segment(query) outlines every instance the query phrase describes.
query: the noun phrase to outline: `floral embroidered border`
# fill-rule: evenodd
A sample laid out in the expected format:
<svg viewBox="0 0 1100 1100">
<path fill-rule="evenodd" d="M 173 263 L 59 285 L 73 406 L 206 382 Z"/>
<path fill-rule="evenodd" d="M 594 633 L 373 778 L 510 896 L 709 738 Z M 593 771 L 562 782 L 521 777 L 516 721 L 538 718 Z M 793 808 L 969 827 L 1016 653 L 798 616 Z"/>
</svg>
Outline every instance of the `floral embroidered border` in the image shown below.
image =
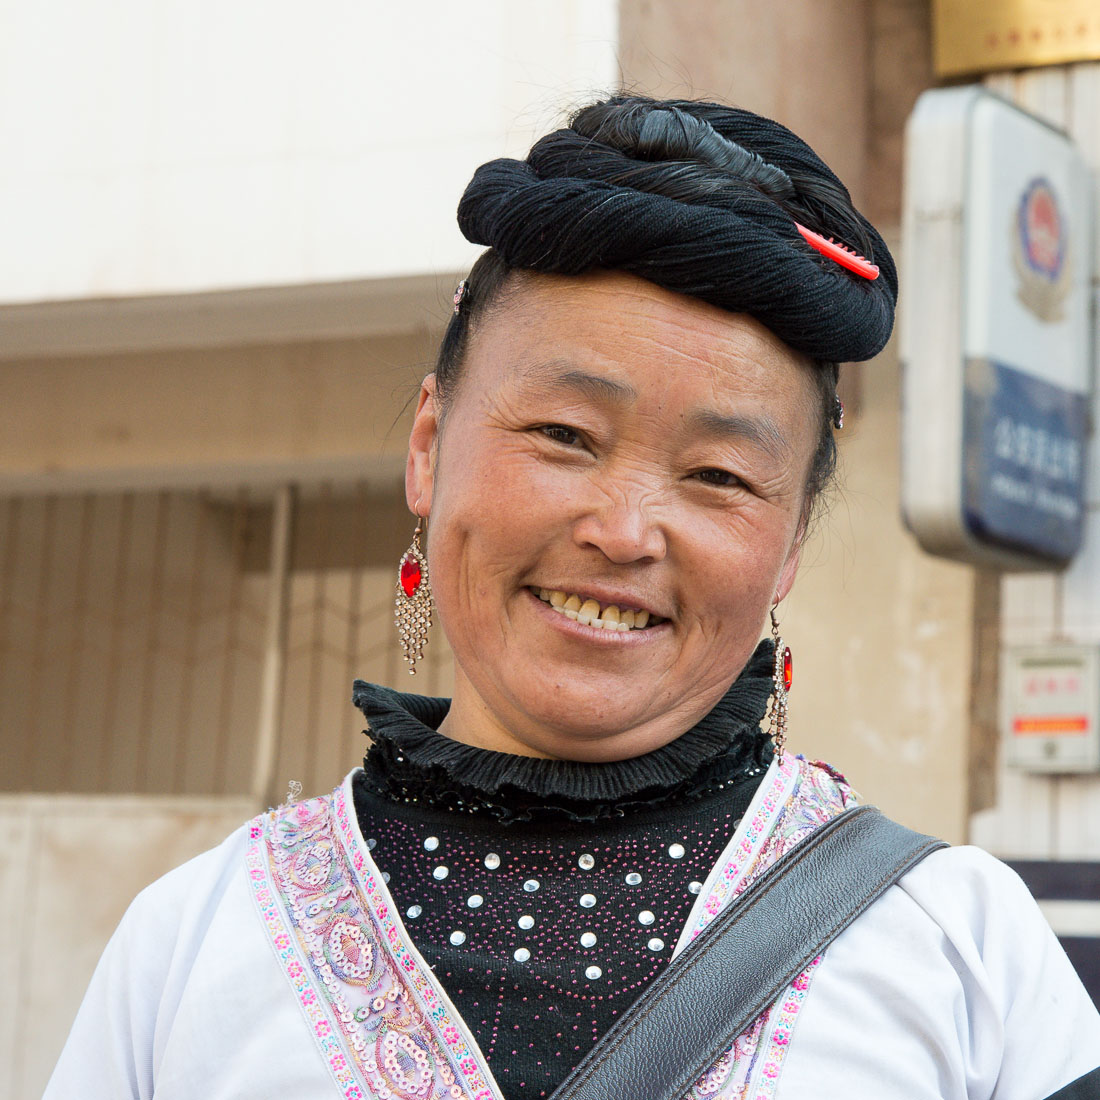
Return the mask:
<svg viewBox="0 0 1100 1100">
<path fill-rule="evenodd" d="M 429 978 L 427 970 L 415 953 L 401 925 L 394 919 L 387 900 L 388 893 L 382 889 L 372 864 L 367 860 L 353 815 L 349 810 L 350 784 L 346 782 L 332 794 L 334 814 L 347 855 L 356 873 L 361 890 L 373 919 L 382 929 L 393 956 L 427 1010 L 451 1056 L 466 1078 L 475 1100 L 493 1100 L 496 1095 L 490 1083 L 491 1075 L 475 1048 L 452 1017 L 453 1009 Z"/>
<path fill-rule="evenodd" d="M 263 848 L 264 825 L 260 817 L 250 824 L 249 845 L 246 861 L 254 899 L 281 966 L 309 1023 L 321 1053 L 344 1097 L 348 1100 L 365 1100 L 365 1094 L 348 1064 L 339 1039 L 314 989 L 306 968 L 297 956 L 290 933 L 285 926 L 276 902 L 272 885 L 268 877 Z"/>
<path fill-rule="evenodd" d="M 381 1096 L 405 1100 L 498 1100 L 490 1079 L 407 944 L 402 943 L 394 925 L 380 927 L 374 915 L 387 912 L 384 897 L 357 844 L 335 834 L 335 823 L 343 833 L 348 823 L 338 815 L 344 793 L 340 787 L 333 797 L 320 797 L 259 816 L 251 825 L 247 863 L 254 899 L 276 955 L 302 1009 L 322 1055 L 345 1100 L 361 1100 Z"/>
<path fill-rule="evenodd" d="M 781 764 L 773 765 L 735 837 L 710 879 L 677 947 L 677 951 L 694 938 L 755 879 L 816 828 L 855 802 L 855 796 L 841 775 L 825 765 L 807 762 L 803 757 L 789 757 Z M 773 1100 L 796 1021 L 807 995 L 813 975 L 824 956 L 819 956 L 797 977 L 781 998 L 735 1041 L 730 1051 L 692 1088 L 692 1100 Z"/>
</svg>

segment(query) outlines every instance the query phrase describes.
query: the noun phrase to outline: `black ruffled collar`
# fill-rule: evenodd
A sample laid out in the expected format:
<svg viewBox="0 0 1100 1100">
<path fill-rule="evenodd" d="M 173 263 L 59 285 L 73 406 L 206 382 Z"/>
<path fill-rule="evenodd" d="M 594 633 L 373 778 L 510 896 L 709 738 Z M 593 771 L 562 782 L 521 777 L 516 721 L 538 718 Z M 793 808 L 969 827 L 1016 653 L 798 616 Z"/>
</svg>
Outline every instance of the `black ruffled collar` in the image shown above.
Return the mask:
<svg viewBox="0 0 1100 1100">
<path fill-rule="evenodd" d="M 393 801 L 415 803 L 439 809 L 486 814 L 503 821 L 554 819 L 589 821 L 701 799 L 732 783 L 761 773 L 772 760 L 772 744 L 760 727 L 772 689 L 773 645 L 762 641 L 741 674 L 713 710 L 677 740 L 657 750 L 632 759 L 603 764 L 544 759 L 497 752 L 462 744 L 436 732 L 449 708 L 450 700 L 408 694 L 356 680 L 352 699 L 367 717 L 372 744 L 364 760 L 364 786 L 373 793 Z"/>
</svg>

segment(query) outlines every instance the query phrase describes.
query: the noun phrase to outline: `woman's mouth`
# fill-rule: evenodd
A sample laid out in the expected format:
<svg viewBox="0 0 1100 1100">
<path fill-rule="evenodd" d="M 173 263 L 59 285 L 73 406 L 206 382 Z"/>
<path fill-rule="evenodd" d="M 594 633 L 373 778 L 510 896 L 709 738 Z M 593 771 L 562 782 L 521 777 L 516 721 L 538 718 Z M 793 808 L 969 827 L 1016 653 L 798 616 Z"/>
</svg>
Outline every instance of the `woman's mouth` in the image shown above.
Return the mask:
<svg viewBox="0 0 1100 1100">
<path fill-rule="evenodd" d="M 601 629 L 623 632 L 644 629 L 658 625 L 666 620 L 645 609 L 625 607 L 613 604 L 602 604 L 592 597 L 563 591 L 536 587 L 530 587 L 530 591 L 554 610 L 575 621 Z"/>
</svg>

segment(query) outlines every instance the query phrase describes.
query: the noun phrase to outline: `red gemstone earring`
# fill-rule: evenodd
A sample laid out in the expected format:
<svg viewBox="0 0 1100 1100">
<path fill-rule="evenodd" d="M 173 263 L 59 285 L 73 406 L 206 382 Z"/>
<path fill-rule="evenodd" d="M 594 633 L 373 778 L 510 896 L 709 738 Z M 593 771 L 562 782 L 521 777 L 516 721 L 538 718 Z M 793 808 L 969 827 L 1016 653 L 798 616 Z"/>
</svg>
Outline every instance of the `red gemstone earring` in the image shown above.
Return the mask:
<svg viewBox="0 0 1100 1100">
<path fill-rule="evenodd" d="M 785 646 L 779 634 L 777 617 L 774 606 L 771 611 L 772 636 L 774 644 L 773 691 L 770 713 L 769 734 L 773 739 L 779 764 L 782 764 L 787 730 L 787 706 L 788 696 L 793 680 L 793 662 L 790 648 Z"/>
<path fill-rule="evenodd" d="M 411 545 L 401 558 L 396 588 L 395 621 L 409 673 L 415 675 L 415 663 L 423 657 L 423 648 L 426 643 L 432 615 L 432 596 L 428 573 L 428 564 L 421 547 L 421 536 L 425 520 L 417 512 L 417 522 Z"/>
</svg>

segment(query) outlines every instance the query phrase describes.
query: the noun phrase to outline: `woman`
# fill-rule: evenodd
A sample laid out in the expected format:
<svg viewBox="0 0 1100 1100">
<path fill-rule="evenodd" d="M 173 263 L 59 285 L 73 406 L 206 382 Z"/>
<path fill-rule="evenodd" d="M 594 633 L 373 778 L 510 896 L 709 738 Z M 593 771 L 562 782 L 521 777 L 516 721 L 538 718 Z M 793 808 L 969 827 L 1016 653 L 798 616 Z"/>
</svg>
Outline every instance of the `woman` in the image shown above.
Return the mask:
<svg viewBox="0 0 1100 1100">
<path fill-rule="evenodd" d="M 855 801 L 840 774 L 775 747 L 761 723 L 783 738 L 787 680 L 773 611 L 792 586 L 812 507 L 834 468 L 837 362 L 875 356 L 890 335 L 897 278 L 888 250 L 832 173 L 802 141 L 774 122 L 714 104 L 617 97 L 588 107 L 533 148 L 526 162 L 497 161 L 480 168 L 458 208 L 465 235 L 489 247 L 460 288 L 436 369 L 421 385 L 405 480 L 417 535 L 401 564 L 396 617 L 412 670 L 433 611 L 457 658 L 454 700 L 427 699 L 356 683 L 373 741 L 364 762 L 333 794 L 275 810 L 143 892 L 103 958 L 47 1095 L 173 1097 L 330 1096 L 528 1098 L 548 1096 L 689 942 L 751 881 Z M 1036 1100 L 1091 1072 L 1100 1060 L 1100 1020 L 1020 880 L 989 856 L 965 847 L 931 854 L 840 935 L 742 1035 L 719 1037 L 725 1050 L 690 1094 L 727 1097 L 931 1097 Z M 757 643 L 770 612 L 774 639 Z"/>
</svg>

